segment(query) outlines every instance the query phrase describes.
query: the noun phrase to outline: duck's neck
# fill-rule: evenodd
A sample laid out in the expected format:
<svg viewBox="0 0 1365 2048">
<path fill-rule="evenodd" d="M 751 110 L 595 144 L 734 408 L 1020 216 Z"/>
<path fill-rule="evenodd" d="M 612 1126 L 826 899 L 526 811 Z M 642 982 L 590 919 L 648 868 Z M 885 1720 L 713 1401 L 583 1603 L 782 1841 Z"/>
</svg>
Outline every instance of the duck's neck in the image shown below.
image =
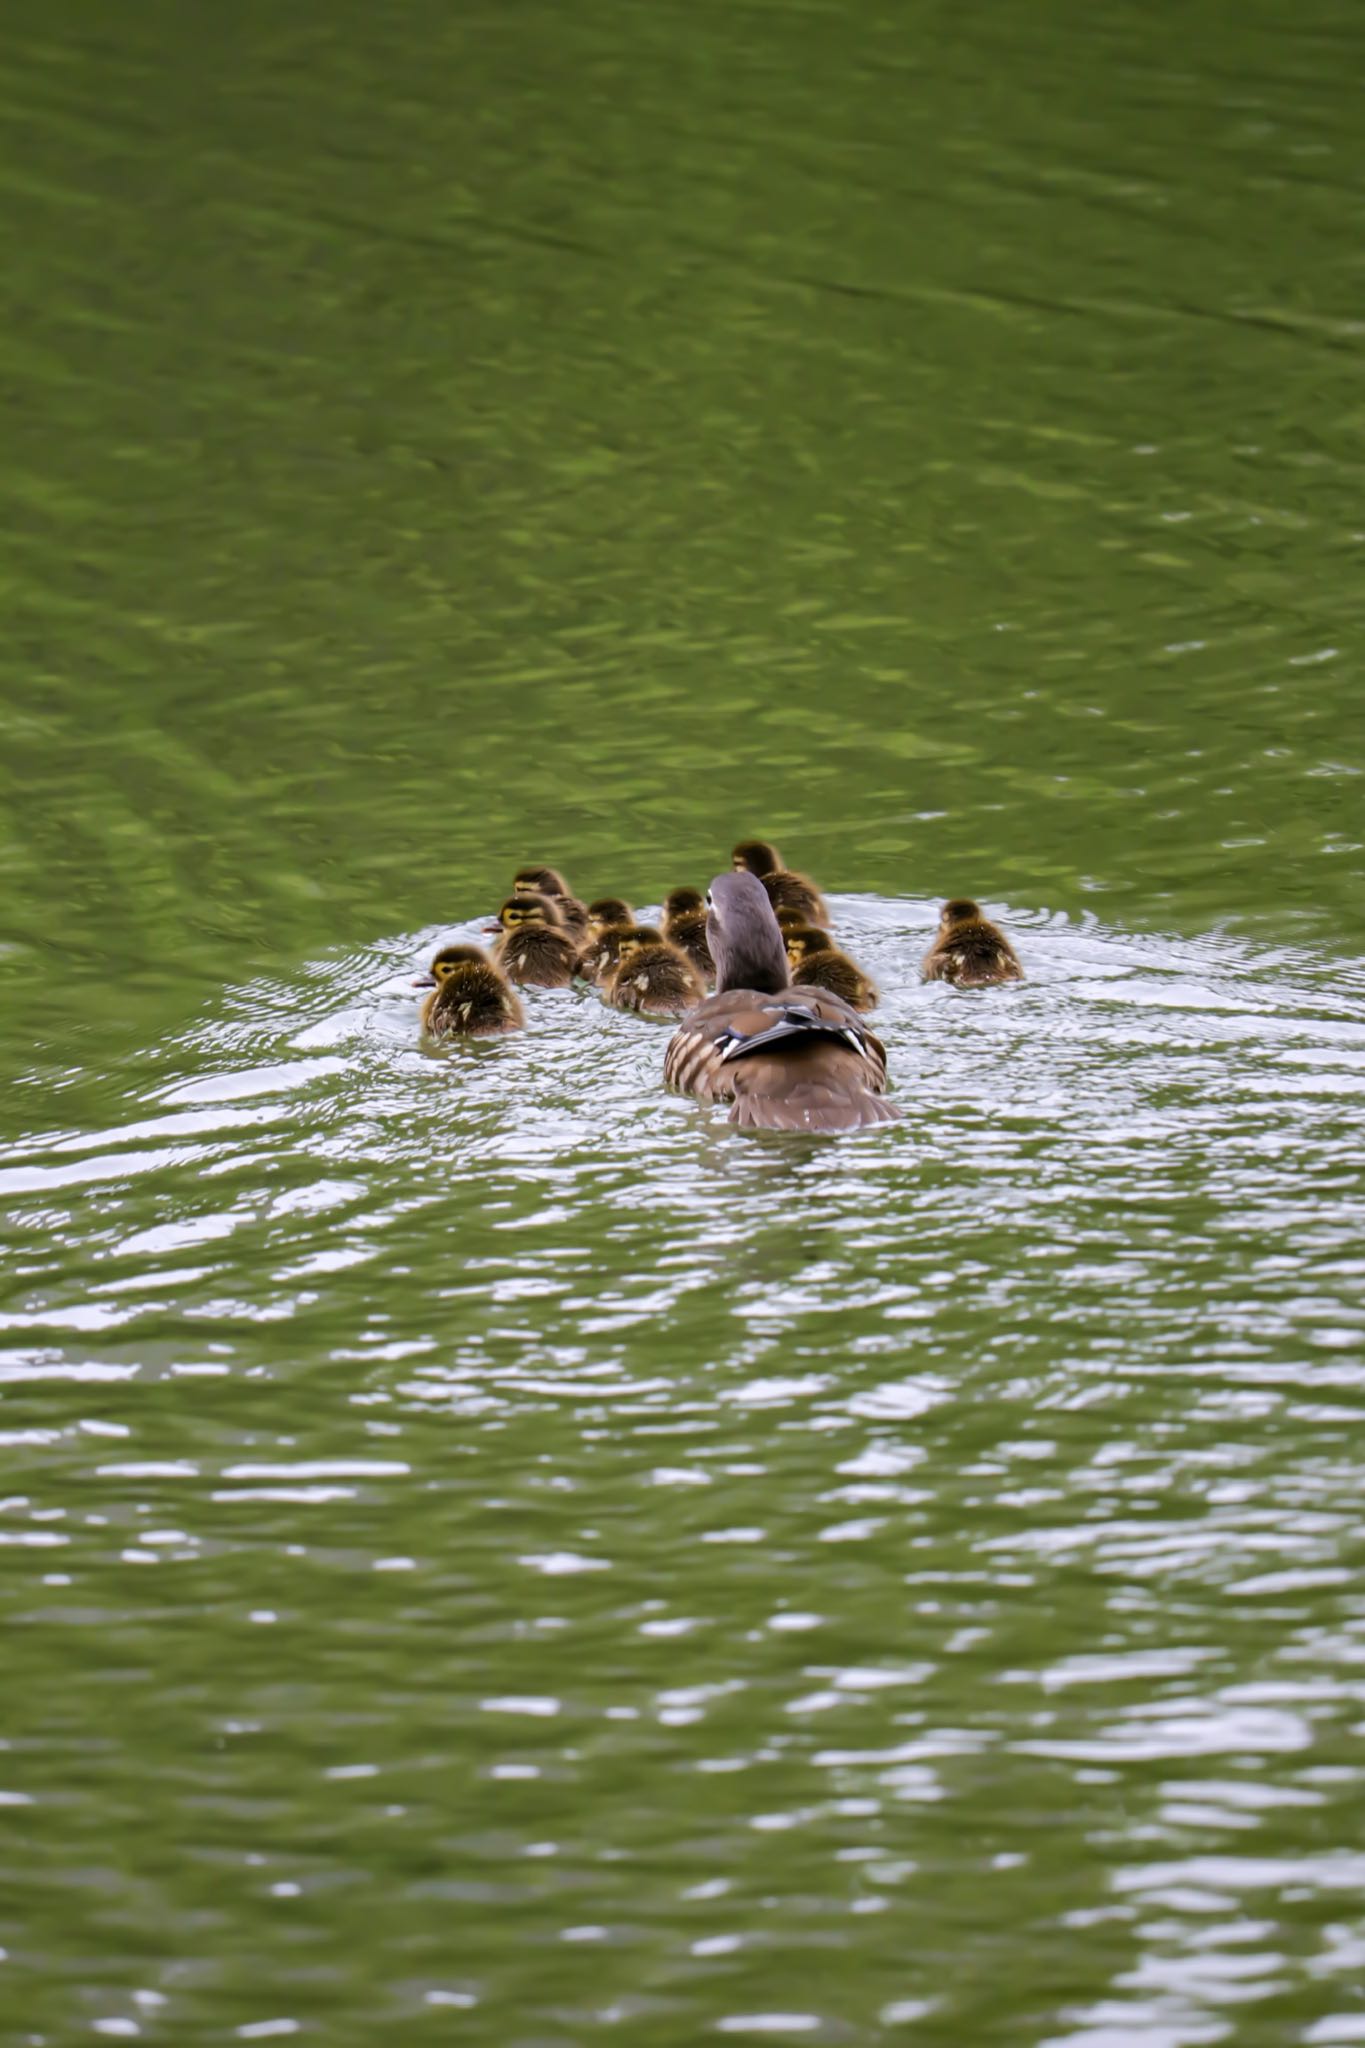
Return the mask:
<svg viewBox="0 0 1365 2048">
<path fill-rule="evenodd" d="M 745 921 L 741 929 L 720 937 L 714 919 L 708 920 L 708 940 L 717 968 L 717 993 L 740 989 L 772 994 L 780 993 L 790 985 L 789 964 L 776 919 L 769 910 L 766 923 L 755 919 Z"/>
</svg>

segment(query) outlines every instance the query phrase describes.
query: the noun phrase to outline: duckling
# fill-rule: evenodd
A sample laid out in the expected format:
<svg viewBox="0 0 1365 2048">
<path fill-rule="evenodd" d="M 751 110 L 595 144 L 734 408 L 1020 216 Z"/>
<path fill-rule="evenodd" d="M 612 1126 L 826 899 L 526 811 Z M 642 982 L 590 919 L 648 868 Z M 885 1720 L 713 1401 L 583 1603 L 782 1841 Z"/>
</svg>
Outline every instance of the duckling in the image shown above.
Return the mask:
<svg viewBox="0 0 1365 2048">
<path fill-rule="evenodd" d="M 826 989 L 840 996 L 855 1010 L 866 1012 L 875 1008 L 879 1000 L 876 984 L 845 954 L 836 949 L 828 933 L 815 926 L 782 927 L 785 947 L 794 982 L 800 986 Z"/>
<path fill-rule="evenodd" d="M 634 925 L 635 919 L 633 908 L 622 898 L 609 896 L 596 899 L 587 906 L 588 933 L 590 938 L 594 938 L 609 927 Z"/>
<path fill-rule="evenodd" d="M 714 966 L 706 939 L 706 910 L 702 891 L 685 887 L 673 890 L 664 900 L 662 928 L 664 938 L 685 952 L 709 987 L 714 982 Z"/>
<path fill-rule="evenodd" d="M 634 927 L 634 916 L 627 916 L 619 922 L 602 924 L 579 953 L 575 971 L 579 977 L 602 987 L 611 980 L 619 961 L 622 940 Z"/>
<path fill-rule="evenodd" d="M 753 841 L 738 843 L 732 851 L 731 862 L 733 871 L 747 871 L 759 877 L 775 911 L 786 909 L 798 912 L 805 924 L 828 928 L 830 921 L 828 909 L 818 888 L 808 877 L 785 869 L 777 849 L 768 842 Z"/>
<path fill-rule="evenodd" d="M 979 905 L 971 899 L 952 899 L 943 906 L 935 939 L 921 966 L 924 980 L 942 979 L 958 986 L 982 986 L 1024 979 L 1022 966 L 1010 941 L 996 925 L 986 919 Z"/>
<path fill-rule="evenodd" d="M 422 1002 L 420 1016 L 423 1029 L 433 1037 L 453 1036 L 488 1037 L 521 1029 L 525 1021 L 523 1008 L 513 989 L 481 948 L 471 945 L 450 945 L 435 954 L 428 975 L 417 978 L 416 986 L 431 986 L 432 992 Z"/>
<path fill-rule="evenodd" d="M 607 999 L 616 1007 L 649 1016 L 677 1019 L 703 1000 L 706 992 L 703 979 L 685 952 L 666 941 L 656 928 L 639 926 L 630 928 L 621 935 L 619 961 L 607 987 Z"/>
<path fill-rule="evenodd" d="M 578 953 L 578 942 L 563 923 L 558 900 L 525 891 L 504 901 L 497 918 L 502 935 L 495 950 L 495 962 L 512 981 L 544 987 L 564 987 L 571 982 Z"/>
<path fill-rule="evenodd" d="M 518 869 L 514 879 L 514 893 L 535 893 L 558 897 L 568 897 L 571 893 L 563 877 L 553 868 L 529 864 Z"/>
<path fill-rule="evenodd" d="M 573 896 L 562 876 L 554 868 L 527 866 L 518 870 L 513 886 L 515 894 L 538 894 L 552 898 L 560 909 L 562 921 L 580 944 L 588 938 L 589 912 L 579 899 Z"/>
</svg>

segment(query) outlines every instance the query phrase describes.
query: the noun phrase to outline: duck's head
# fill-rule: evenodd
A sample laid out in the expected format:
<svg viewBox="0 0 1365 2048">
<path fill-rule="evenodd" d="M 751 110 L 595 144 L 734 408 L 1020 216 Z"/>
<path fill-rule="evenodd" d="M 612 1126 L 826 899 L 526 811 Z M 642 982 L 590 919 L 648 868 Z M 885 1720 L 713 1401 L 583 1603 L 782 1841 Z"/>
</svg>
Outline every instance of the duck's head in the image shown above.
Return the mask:
<svg viewBox="0 0 1365 2048">
<path fill-rule="evenodd" d="M 429 988 L 439 986 L 458 970 L 468 966 L 486 966 L 490 964 L 484 950 L 472 944 L 453 944 L 443 948 L 435 955 L 426 974 L 416 977 L 412 985 Z"/>
<path fill-rule="evenodd" d="M 591 936 L 597 938 L 605 928 L 633 925 L 634 914 L 630 906 L 620 897 L 602 897 L 589 904 L 587 911 L 588 929 Z"/>
<path fill-rule="evenodd" d="M 662 935 L 656 928 L 644 926 L 631 926 L 620 938 L 618 958 L 624 960 L 646 946 L 663 944 Z"/>
<path fill-rule="evenodd" d="M 502 903 L 498 915 L 497 928 L 505 932 L 515 931 L 527 925 L 538 924 L 560 927 L 564 921 L 554 900 L 544 894 L 520 891 Z"/>
<path fill-rule="evenodd" d="M 983 915 L 980 905 L 971 899 L 952 899 L 944 904 L 940 913 L 940 926 L 945 931 L 961 924 L 980 920 Z"/>
<path fill-rule="evenodd" d="M 514 879 L 514 894 L 539 894 L 551 897 L 567 897 L 571 893 L 561 875 L 554 868 L 529 865 L 519 869 Z"/>
<path fill-rule="evenodd" d="M 702 910 L 704 906 L 704 896 L 700 890 L 689 887 L 681 887 L 670 892 L 664 901 L 663 910 L 666 920 Z"/>
<path fill-rule="evenodd" d="M 782 934 L 762 882 L 750 872 L 741 870 L 714 877 L 707 895 L 707 944 L 716 969 L 716 992 L 748 988 L 763 993 L 779 993 L 791 984 Z"/>
<path fill-rule="evenodd" d="M 760 877 L 780 872 L 783 867 L 781 856 L 771 843 L 758 841 L 745 841 L 736 845 L 732 851 L 731 862 L 733 871 L 748 872 Z"/>
<path fill-rule="evenodd" d="M 833 951 L 833 943 L 828 933 L 818 928 L 798 923 L 782 927 L 787 957 L 794 972 L 798 971 L 808 959 L 819 953 Z"/>
<path fill-rule="evenodd" d="M 774 906 L 778 924 L 784 935 L 793 930 L 807 928 L 807 922 L 801 911 L 789 907 Z"/>
</svg>

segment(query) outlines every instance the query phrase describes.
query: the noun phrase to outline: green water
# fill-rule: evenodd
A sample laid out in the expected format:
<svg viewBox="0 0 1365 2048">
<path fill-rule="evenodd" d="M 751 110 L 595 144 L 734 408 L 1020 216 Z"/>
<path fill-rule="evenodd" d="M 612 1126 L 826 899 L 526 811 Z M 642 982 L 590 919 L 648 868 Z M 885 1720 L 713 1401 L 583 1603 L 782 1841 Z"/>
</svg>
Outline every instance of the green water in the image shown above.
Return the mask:
<svg viewBox="0 0 1365 2048">
<path fill-rule="evenodd" d="M 1361 19 L 1357 9 L 744 5 L 95 7 L 16 3 L 0 87 L 3 870 L 4 1288 L 0 1300 L 0 2041 L 468 2041 L 503 2048 L 748 2039 L 1048 2048 L 1339 2047 L 1365 2039 L 1365 1553 L 1365 1041 Z M 534 998 L 526 1037 L 477 1053 L 422 1050 L 407 979 L 436 936 L 486 915 L 525 858 L 650 905 L 761 830 L 832 890 L 841 935 L 878 976 L 902 1126 L 842 1145 L 750 1143 L 660 1091 L 664 1033 L 573 993 Z M 965 997 L 915 978 L 938 897 L 971 891 L 1006 918 L 1030 973 L 1018 992 Z"/>
</svg>

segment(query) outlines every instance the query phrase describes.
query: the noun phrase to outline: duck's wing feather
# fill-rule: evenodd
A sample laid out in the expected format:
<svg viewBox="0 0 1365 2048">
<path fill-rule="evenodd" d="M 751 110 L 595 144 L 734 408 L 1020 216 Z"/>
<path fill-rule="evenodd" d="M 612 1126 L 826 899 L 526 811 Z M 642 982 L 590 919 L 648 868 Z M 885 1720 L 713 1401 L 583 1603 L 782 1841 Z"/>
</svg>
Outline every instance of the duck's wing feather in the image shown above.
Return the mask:
<svg viewBox="0 0 1365 2048">
<path fill-rule="evenodd" d="M 879 1099 L 886 1086 L 885 1048 L 842 997 L 801 984 L 776 994 L 737 990 L 709 998 L 688 1014 L 671 1040 L 665 1060 L 665 1080 L 673 1088 L 708 1101 L 733 1100 L 732 1121 L 754 1127 L 797 1129 L 841 1129 L 894 1119 L 899 1112 Z"/>
</svg>

